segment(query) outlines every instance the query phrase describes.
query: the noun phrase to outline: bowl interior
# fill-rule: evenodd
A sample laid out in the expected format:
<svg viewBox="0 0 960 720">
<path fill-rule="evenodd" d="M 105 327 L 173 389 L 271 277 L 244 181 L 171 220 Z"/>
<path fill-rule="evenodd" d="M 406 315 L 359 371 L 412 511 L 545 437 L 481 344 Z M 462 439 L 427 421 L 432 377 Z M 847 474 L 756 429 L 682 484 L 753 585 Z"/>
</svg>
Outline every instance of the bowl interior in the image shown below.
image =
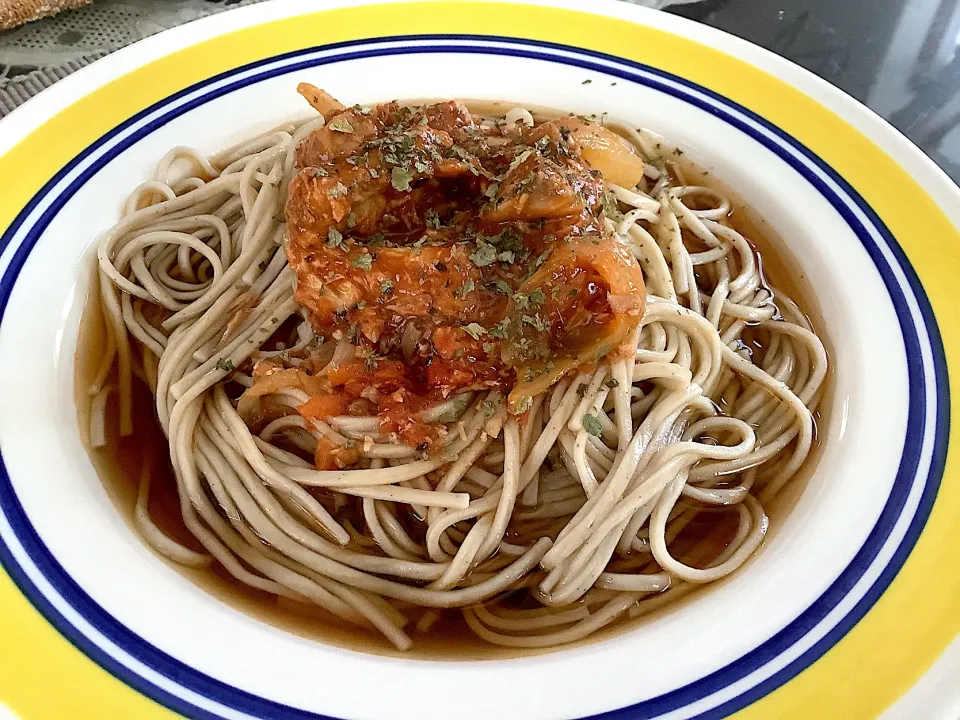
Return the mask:
<svg viewBox="0 0 960 720">
<path fill-rule="evenodd" d="M 219 681 L 283 704 L 341 716 L 374 715 L 398 706 L 422 706 L 425 717 L 443 716 L 444 702 L 455 697 L 459 683 L 496 683 L 498 690 L 467 713 L 479 716 L 517 705 L 531 683 L 555 689 L 535 712 L 542 717 L 582 715 L 624 706 L 680 688 L 726 666 L 763 644 L 805 611 L 847 567 L 872 530 L 890 494 L 903 447 L 908 408 L 907 357 L 894 306 L 868 252 L 835 207 L 790 164 L 735 125 L 667 90 L 625 77 L 614 66 L 586 68 L 567 59 L 509 56 L 492 50 L 463 52 L 450 47 L 446 52 L 391 53 L 252 75 L 250 84 L 200 92 L 206 99 L 177 116 L 151 121 L 143 135 L 81 181 L 39 236 L 14 286 L 0 336 L 0 375 L 19 378 L 7 401 L 23 410 L 16 425 L 4 419 L 0 436 L 12 485 L 35 532 L 71 579 L 108 614 L 153 647 Z M 348 103 L 370 103 L 395 98 L 474 98 L 551 107 L 582 114 L 601 113 L 659 132 L 734 191 L 781 238 L 784 259 L 809 290 L 832 354 L 832 390 L 820 427 L 822 455 L 793 508 L 775 517 L 775 528 L 762 551 L 732 577 L 678 607 L 601 642 L 535 657 L 485 662 L 403 662 L 313 642 L 265 624 L 211 597 L 150 552 L 130 529 L 108 497 L 79 440 L 74 400 L 73 361 L 80 313 L 87 290 L 95 238 L 114 223 L 127 193 L 152 174 L 156 161 L 175 145 L 189 145 L 210 153 L 292 117 L 309 114 L 294 90 L 298 81 L 309 81 Z M 576 688 L 558 687 L 554 678 L 579 675 Z M 339 691 L 317 694 L 317 668 L 323 668 L 322 686 Z M 637 674 L 637 658 L 658 658 Z M 93 163 L 89 158 L 76 165 L 74 176 Z"/>
</svg>

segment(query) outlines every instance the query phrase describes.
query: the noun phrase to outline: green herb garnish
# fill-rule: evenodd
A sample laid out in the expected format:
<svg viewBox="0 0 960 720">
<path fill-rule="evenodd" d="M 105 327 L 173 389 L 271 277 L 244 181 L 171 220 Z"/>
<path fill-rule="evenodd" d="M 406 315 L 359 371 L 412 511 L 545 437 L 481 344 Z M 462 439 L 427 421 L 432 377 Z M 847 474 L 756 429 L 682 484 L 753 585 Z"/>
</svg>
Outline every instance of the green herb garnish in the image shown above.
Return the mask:
<svg viewBox="0 0 960 720">
<path fill-rule="evenodd" d="M 327 240 L 327 245 L 332 248 L 343 247 L 344 243 L 343 236 L 336 228 L 330 227 L 328 231 Z"/>
<path fill-rule="evenodd" d="M 355 258 L 352 262 L 353 267 L 365 270 L 371 270 L 373 258 L 369 253 L 364 253 Z"/>
<path fill-rule="evenodd" d="M 484 267 L 491 264 L 497 259 L 498 253 L 494 247 L 485 243 L 479 244 L 476 251 L 469 255 L 470 260 L 478 267 Z"/>
<path fill-rule="evenodd" d="M 410 183 L 414 176 L 412 172 L 401 167 L 397 166 L 392 169 L 391 174 L 391 184 L 396 191 L 406 192 L 411 190 L 411 186 Z"/>
<path fill-rule="evenodd" d="M 479 339 L 480 336 L 487 333 L 487 330 L 482 326 L 477 323 L 471 323 L 461 328 L 474 339 Z"/>
<path fill-rule="evenodd" d="M 525 396 L 515 403 L 514 414 L 520 415 L 530 410 L 533 404 L 533 398 L 529 396 Z"/>
<path fill-rule="evenodd" d="M 508 169 L 508 173 L 516 168 L 526 160 L 533 152 L 532 150 L 525 150 L 515 158 L 511 163 Z"/>
<path fill-rule="evenodd" d="M 440 423 L 451 423 L 458 420 L 467 406 L 467 400 L 464 398 L 457 398 L 453 401 L 452 406 L 439 415 L 437 419 Z"/>
<path fill-rule="evenodd" d="M 488 332 L 491 337 L 502 339 L 507 338 L 510 324 L 510 318 L 505 318 L 498 323 L 498 324 L 491 328 Z"/>
<path fill-rule="evenodd" d="M 354 133 L 354 129 L 347 118 L 342 116 L 338 116 L 330 121 L 327 126 L 332 130 L 343 133 Z"/>
<path fill-rule="evenodd" d="M 497 279 L 494 283 L 494 287 L 498 293 L 507 296 L 511 295 L 512 291 L 510 285 L 501 279 Z"/>
<path fill-rule="evenodd" d="M 386 356 L 373 352 L 367 354 L 364 360 L 365 369 L 369 371 L 375 370 L 378 366 L 380 360 L 386 359 Z"/>
<path fill-rule="evenodd" d="M 591 435 L 599 438 L 602 434 L 602 425 L 599 419 L 593 415 L 588 413 L 583 415 L 582 422 L 584 430 Z"/>
<path fill-rule="evenodd" d="M 531 326 L 538 331 L 545 331 L 546 326 L 542 319 L 537 315 L 523 315 L 521 319 L 523 324 L 526 324 Z"/>
<path fill-rule="evenodd" d="M 602 208 L 604 215 L 613 221 L 617 222 L 623 219 L 623 215 L 620 210 L 617 198 L 612 191 L 606 191 L 602 197 Z"/>
</svg>

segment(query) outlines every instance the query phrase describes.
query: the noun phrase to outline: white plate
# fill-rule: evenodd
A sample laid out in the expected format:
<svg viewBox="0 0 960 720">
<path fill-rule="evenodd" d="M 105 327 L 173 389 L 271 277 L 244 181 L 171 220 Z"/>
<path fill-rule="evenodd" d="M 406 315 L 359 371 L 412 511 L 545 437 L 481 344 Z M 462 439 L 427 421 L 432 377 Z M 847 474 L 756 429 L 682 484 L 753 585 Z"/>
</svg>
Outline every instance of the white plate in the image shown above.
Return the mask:
<svg viewBox="0 0 960 720">
<path fill-rule="evenodd" d="M 110 122 L 86 134 L 103 136 L 72 160 L 62 158 L 63 172 L 40 191 L 0 245 L 0 450 L 7 474 L 0 475 L 0 557 L 20 588 L 76 646 L 133 687 L 180 712 L 213 717 L 368 717 L 559 718 L 621 710 L 615 717 L 719 716 L 760 698 L 826 652 L 871 607 L 903 563 L 929 512 L 944 467 L 946 379 L 936 321 L 909 261 L 861 196 L 804 146 L 756 114 L 690 81 L 585 47 L 553 46 L 527 40 L 461 36 L 362 40 L 294 53 L 228 72 L 152 106 L 116 130 Z M 719 586 L 632 631 L 599 643 L 537 657 L 503 661 L 443 663 L 376 657 L 309 641 L 263 624 L 207 595 L 148 551 L 113 507 L 80 444 L 73 400 L 73 354 L 93 239 L 116 220 L 120 204 L 169 148 L 186 143 L 208 153 L 304 111 L 294 86 L 304 79 L 353 104 L 402 97 L 472 97 L 551 106 L 586 114 L 603 111 L 667 136 L 746 199 L 784 241 L 815 293 L 833 349 L 833 399 L 822 432 L 825 449 L 807 488 L 758 556 Z M 270 33 L 265 21 L 330 7 L 330 3 L 274 2 L 187 25 L 117 53 L 48 90 L 0 123 L 0 146 L 13 147 L 44 119 L 130 70 L 207 38 L 243 27 Z M 744 43 L 676 18 L 605 2 L 590 10 L 692 38 L 759 65 L 844 115 L 920 177 L 933 197 L 957 207 L 957 190 L 888 128 L 832 88 Z"/>
</svg>

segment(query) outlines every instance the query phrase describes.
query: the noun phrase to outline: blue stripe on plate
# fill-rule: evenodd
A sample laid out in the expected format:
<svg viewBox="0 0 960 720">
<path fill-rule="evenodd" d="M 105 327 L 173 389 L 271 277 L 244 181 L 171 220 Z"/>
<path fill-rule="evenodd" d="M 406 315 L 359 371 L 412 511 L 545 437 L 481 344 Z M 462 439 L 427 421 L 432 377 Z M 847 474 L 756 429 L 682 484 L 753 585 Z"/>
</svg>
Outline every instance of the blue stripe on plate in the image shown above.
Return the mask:
<svg viewBox="0 0 960 720">
<path fill-rule="evenodd" d="M 447 52 L 504 55 L 562 63 L 636 82 L 683 100 L 731 124 L 778 155 L 813 185 L 845 219 L 871 256 L 894 303 L 908 355 L 909 399 L 907 440 L 894 485 L 878 521 L 860 551 L 834 584 L 788 627 L 731 664 L 680 689 L 594 718 L 649 718 L 683 708 L 729 686 L 779 656 L 819 624 L 848 593 L 873 562 L 901 514 L 909 492 L 916 482 L 925 482 L 921 501 L 907 532 L 884 570 L 855 607 L 816 644 L 771 677 L 698 717 L 722 717 L 758 699 L 790 679 L 828 650 L 869 610 L 896 575 L 917 540 L 933 506 L 943 471 L 949 430 L 949 392 L 944 351 L 931 306 L 916 275 L 895 239 L 864 200 L 830 167 L 799 142 L 749 110 L 705 88 L 655 68 L 604 54 L 556 44 L 489 36 L 435 35 L 394 37 L 334 44 L 297 51 L 242 66 L 191 86 L 141 111 L 97 140 L 60 171 L 31 200 L 0 239 L 0 253 L 48 193 L 78 164 L 132 125 L 202 89 L 260 67 L 263 71 L 225 84 L 163 113 L 108 150 L 54 199 L 17 248 L 0 282 L 0 324 L 15 281 L 28 255 L 49 223 L 76 191 L 113 158 L 166 123 L 215 98 L 269 78 L 312 67 L 363 58 L 403 54 Z M 259 717 L 322 720 L 324 716 L 282 705 L 228 685 L 192 669 L 143 640 L 99 607 L 71 578 L 43 544 L 19 503 L 0 455 L 0 503 L 25 551 L 62 598 L 116 646 L 173 682 L 226 707 Z M 0 542 L 0 561 L 27 597 L 67 639 L 115 676 L 173 710 L 195 718 L 220 718 L 136 673 L 96 645 L 61 614 L 28 577 L 5 544 Z M 893 253 L 921 312 L 934 361 L 934 378 L 926 377 L 921 354 L 922 344 L 903 290 L 869 231 L 855 216 L 854 207 L 861 209 Z M 927 429 L 926 387 L 935 381 L 937 401 L 932 465 L 926 478 L 916 477 Z M 831 189 L 795 152 L 834 181 L 853 202 L 853 207 Z M 386 42 L 419 43 L 451 40 L 455 45 L 363 46 Z M 471 42 L 509 42 L 511 47 L 463 44 Z M 759 132 L 737 115 L 747 117 L 775 137 Z M 335 56 L 296 58 L 337 50 L 347 51 Z M 572 53 L 579 57 L 559 56 L 548 51 Z"/>
</svg>

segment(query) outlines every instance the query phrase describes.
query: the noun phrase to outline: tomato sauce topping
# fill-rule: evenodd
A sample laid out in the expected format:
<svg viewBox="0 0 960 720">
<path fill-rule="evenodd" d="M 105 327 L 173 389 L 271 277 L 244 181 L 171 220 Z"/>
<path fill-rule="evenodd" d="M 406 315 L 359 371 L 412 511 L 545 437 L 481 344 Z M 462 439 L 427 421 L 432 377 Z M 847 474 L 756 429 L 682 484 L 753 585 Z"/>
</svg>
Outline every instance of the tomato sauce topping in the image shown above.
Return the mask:
<svg viewBox="0 0 960 720">
<path fill-rule="evenodd" d="M 642 272 L 631 252 L 609 231 L 605 213 L 618 205 L 598 168 L 613 158 L 612 172 L 629 179 L 640 161 L 631 148 L 611 132 L 582 118 L 560 118 L 534 127 L 475 117 L 460 103 L 451 101 L 410 108 L 392 101 L 369 109 L 347 108 L 317 88 L 303 84 L 298 90 L 325 116 L 326 125 L 310 134 L 296 150 L 298 172 L 291 183 L 286 208 L 288 231 L 286 253 L 297 279 L 295 297 L 320 338 L 356 346 L 351 361 L 321 368 L 322 390 L 312 387 L 300 413 L 313 420 L 344 414 L 376 414 L 382 431 L 423 449 L 446 431 L 422 422 L 422 412 L 444 399 L 471 389 L 496 388 L 509 395 L 509 411 L 522 414 L 532 397 L 570 370 L 598 361 L 628 340 L 645 310 Z M 317 467 L 342 467 L 350 458 L 324 444 L 317 451 Z"/>
</svg>

